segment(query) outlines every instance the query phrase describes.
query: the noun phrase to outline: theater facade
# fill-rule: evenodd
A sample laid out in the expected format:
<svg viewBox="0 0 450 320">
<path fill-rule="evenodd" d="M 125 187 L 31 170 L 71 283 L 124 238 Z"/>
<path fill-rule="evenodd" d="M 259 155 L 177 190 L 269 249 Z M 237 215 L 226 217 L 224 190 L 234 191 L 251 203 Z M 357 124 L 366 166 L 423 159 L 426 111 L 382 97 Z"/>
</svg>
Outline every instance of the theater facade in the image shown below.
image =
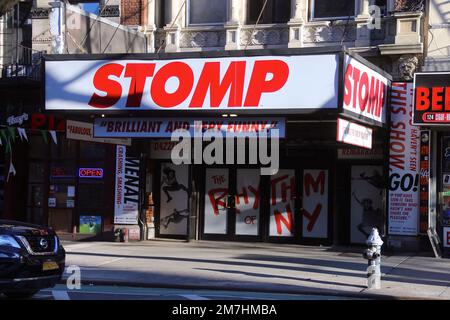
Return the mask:
<svg viewBox="0 0 450 320">
<path fill-rule="evenodd" d="M 392 77 L 360 56 L 338 48 L 327 48 L 121 55 L 46 55 L 43 60 L 45 81 L 44 92 L 46 113 L 67 118 L 66 141 L 81 140 L 83 135 L 89 135 L 96 145 L 102 145 L 104 158 L 77 168 L 78 179 L 95 185 L 92 190 L 102 189 L 102 201 L 94 211 L 78 209 L 77 200 L 72 205 L 70 224 L 62 227 L 77 232 L 89 221 L 98 225 L 97 234 L 109 234 L 116 228 L 129 228 L 132 238 L 143 239 L 158 237 L 236 241 L 262 241 L 313 244 L 364 244 L 371 226 L 376 226 L 386 235 L 388 133 L 389 113 L 387 104 Z M 66 188 L 76 199 L 81 199 L 77 189 Z"/>
</svg>

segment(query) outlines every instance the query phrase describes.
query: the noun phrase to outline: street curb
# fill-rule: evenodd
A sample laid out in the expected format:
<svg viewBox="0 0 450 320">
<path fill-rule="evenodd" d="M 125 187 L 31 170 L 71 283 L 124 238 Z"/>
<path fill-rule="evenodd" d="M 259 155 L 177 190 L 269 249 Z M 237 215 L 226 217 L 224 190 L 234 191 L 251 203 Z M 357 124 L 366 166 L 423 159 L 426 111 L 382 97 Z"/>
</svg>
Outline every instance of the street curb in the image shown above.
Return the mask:
<svg viewBox="0 0 450 320">
<path fill-rule="evenodd" d="M 332 296 L 344 298 L 355 299 L 389 300 L 429 300 L 429 298 L 413 297 L 401 296 L 401 297 L 384 294 L 378 294 L 365 292 L 353 293 L 351 292 L 343 294 L 340 292 L 326 292 L 319 290 L 270 290 L 262 288 L 248 288 L 248 289 L 240 287 L 227 287 L 212 285 L 206 286 L 190 284 L 186 285 L 159 283 L 138 283 L 119 280 L 91 279 L 89 280 L 81 280 L 81 284 L 86 285 L 109 286 L 131 287 L 140 288 L 152 288 L 175 289 L 209 290 L 232 291 L 243 291 L 265 293 L 302 295 Z M 62 284 L 66 284 L 66 279 L 64 278 L 58 283 Z"/>
</svg>

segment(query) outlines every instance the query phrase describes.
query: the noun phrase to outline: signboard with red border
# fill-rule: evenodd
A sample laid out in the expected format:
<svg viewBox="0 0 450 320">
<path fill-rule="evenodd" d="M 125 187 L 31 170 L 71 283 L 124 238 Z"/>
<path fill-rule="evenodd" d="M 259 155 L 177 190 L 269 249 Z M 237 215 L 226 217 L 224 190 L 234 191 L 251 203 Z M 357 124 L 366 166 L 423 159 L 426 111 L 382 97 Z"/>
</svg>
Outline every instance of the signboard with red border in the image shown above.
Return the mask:
<svg viewBox="0 0 450 320">
<path fill-rule="evenodd" d="M 103 169 L 101 168 L 79 168 L 78 172 L 78 176 L 81 178 L 96 178 L 100 179 L 103 178 Z"/>
<path fill-rule="evenodd" d="M 413 123 L 417 125 L 450 125 L 450 72 L 437 72 L 435 73 L 416 73 L 414 76 L 414 98 L 413 119 Z"/>
</svg>

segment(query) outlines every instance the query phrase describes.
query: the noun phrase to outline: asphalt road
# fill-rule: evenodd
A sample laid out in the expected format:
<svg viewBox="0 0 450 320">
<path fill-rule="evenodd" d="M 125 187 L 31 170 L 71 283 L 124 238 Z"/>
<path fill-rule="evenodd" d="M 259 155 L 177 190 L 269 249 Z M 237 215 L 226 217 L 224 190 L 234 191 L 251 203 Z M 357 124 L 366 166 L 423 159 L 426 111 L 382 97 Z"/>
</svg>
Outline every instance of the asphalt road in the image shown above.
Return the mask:
<svg viewBox="0 0 450 320">
<path fill-rule="evenodd" d="M 31 300 L 254 300 L 345 300 L 354 298 L 320 295 L 310 295 L 288 294 L 236 291 L 198 290 L 158 288 L 141 288 L 133 287 L 82 285 L 80 289 L 68 290 L 65 285 L 58 285 L 53 288 L 42 290 L 35 295 Z M 6 296 L 0 295 L 0 300 L 7 300 Z"/>
</svg>

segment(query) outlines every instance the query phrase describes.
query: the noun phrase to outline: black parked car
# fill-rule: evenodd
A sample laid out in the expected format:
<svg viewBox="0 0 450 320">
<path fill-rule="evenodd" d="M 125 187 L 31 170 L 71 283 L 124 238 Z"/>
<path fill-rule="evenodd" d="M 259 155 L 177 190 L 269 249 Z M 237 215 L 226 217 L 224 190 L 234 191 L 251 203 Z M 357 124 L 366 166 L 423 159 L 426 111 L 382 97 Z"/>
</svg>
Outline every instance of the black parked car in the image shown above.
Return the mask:
<svg viewBox="0 0 450 320">
<path fill-rule="evenodd" d="M 65 268 L 65 251 L 55 233 L 51 228 L 13 221 L 4 220 L 0 220 L 0 292 L 9 297 L 20 298 L 30 297 L 40 290 L 46 288 L 52 287 L 60 281 Z"/>
</svg>

